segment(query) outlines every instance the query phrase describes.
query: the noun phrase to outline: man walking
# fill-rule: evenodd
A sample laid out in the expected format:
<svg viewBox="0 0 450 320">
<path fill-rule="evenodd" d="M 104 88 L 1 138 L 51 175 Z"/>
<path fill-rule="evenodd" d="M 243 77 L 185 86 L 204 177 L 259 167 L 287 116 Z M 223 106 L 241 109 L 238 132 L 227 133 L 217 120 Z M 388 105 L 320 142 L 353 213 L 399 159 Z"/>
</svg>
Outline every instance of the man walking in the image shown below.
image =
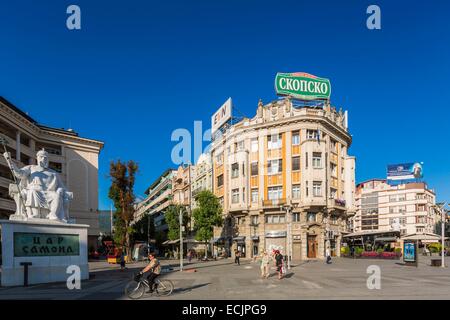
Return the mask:
<svg viewBox="0 0 450 320">
<path fill-rule="evenodd" d="M 240 250 L 236 249 L 238 250 L 235 250 L 235 264 L 236 264 L 240 266 L 240 260 L 241 254 Z"/>
</svg>

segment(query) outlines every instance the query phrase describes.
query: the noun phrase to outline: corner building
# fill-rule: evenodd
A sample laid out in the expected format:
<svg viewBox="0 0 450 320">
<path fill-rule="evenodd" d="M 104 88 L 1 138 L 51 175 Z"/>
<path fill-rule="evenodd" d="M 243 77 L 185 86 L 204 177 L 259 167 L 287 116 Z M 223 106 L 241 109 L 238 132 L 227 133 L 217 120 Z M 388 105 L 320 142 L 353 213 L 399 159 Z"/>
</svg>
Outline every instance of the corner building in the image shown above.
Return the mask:
<svg viewBox="0 0 450 320">
<path fill-rule="evenodd" d="M 333 256 L 339 256 L 341 240 L 347 229 L 347 217 L 354 214 L 355 158 L 348 155 L 347 151 L 351 144 L 352 140 L 347 128 L 346 114 L 326 103 L 320 108 L 297 106 L 289 97 L 263 105 L 261 100 L 258 105 L 256 116 L 250 120 L 246 118 L 222 131 L 212 142 L 211 155 L 213 163 L 213 191 L 223 204 L 224 226 L 215 229 L 213 242 L 214 252 L 225 250 L 230 253 L 239 248 L 246 258 L 257 256 L 263 249 L 271 250 L 280 249 L 284 255 L 291 251 L 292 260 L 320 259 L 324 258 L 326 247 L 330 247 Z"/>
</svg>

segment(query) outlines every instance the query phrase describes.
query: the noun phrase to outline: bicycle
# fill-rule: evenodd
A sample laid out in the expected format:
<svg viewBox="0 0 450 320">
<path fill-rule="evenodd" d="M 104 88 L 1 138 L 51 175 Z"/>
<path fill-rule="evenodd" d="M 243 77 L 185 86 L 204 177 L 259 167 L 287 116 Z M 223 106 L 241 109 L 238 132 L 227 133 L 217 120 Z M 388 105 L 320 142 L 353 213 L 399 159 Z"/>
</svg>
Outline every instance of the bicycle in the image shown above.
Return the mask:
<svg viewBox="0 0 450 320">
<path fill-rule="evenodd" d="M 143 278 L 143 274 L 137 274 L 134 279 L 134 280 L 129 282 L 125 288 L 125 292 L 126 296 L 133 300 L 140 299 L 145 293 L 150 291 L 150 285 L 147 279 Z M 174 287 L 173 283 L 169 280 L 165 279 L 161 280 L 159 278 L 155 278 L 153 286 L 154 290 L 152 294 L 156 294 L 158 296 L 166 297 L 171 295 L 173 293 Z"/>
</svg>

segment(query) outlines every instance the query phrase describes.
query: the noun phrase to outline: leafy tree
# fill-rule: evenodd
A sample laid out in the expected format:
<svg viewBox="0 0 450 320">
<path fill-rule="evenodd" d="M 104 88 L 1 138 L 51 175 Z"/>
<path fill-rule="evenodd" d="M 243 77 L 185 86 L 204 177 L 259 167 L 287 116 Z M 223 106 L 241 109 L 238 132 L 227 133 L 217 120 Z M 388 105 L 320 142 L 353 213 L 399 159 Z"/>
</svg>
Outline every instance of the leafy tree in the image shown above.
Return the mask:
<svg viewBox="0 0 450 320">
<path fill-rule="evenodd" d="M 193 210 L 194 225 L 196 233 L 195 239 L 199 241 L 205 242 L 205 258 L 207 254 L 208 243 L 213 236 L 214 227 L 218 227 L 222 226 L 223 222 L 222 213 L 222 207 L 218 199 L 212 192 L 208 190 L 204 190 L 196 195 L 196 202 L 198 203 L 198 207 Z"/>
<path fill-rule="evenodd" d="M 110 164 L 110 172 L 111 184 L 108 195 L 111 200 L 112 198 L 116 210 L 115 229 L 114 240 L 119 244 L 126 247 L 127 253 L 131 253 L 131 235 L 134 229 L 130 226 L 134 213 L 134 206 L 135 198 L 134 191 L 135 177 L 138 170 L 138 164 L 131 160 L 126 163 L 124 163 L 119 160 L 116 162 L 112 161 Z M 131 259 L 131 254 L 128 254 L 128 259 Z"/>
<path fill-rule="evenodd" d="M 137 222 L 133 225 L 133 232 L 132 232 L 134 241 L 135 240 L 142 241 L 148 241 L 148 239 L 155 239 L 155 233 L 154 218 L 151 214 L 146 214 Z"/>
<path fill-rule="evenodd" d="M 175 240 L 180 238 L 180 234 L 179 217 L 180 211 L 182 211 L 183 226 L 185 227 L 185 232 L 182 232 L 185 236 L 189 220 L 188 214 L 186 208 L 181 205 L 170 205 L 166 210 L 164 214 L 166 222 L 168 226 L 168 236 L 169 240 Z"/>
</svg>

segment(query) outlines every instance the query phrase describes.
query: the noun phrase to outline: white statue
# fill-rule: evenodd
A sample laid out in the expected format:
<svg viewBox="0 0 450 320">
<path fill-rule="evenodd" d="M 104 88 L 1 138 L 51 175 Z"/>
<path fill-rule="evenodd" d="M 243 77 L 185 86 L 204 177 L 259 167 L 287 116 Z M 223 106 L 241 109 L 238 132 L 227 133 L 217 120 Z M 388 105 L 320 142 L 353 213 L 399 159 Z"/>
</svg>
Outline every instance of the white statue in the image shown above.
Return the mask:
<svg viewBox="0 0 450 320">
<path fill-rule="evenodd" d="M 68 192 L 58 173 L 53 170 L 48 168 L 49 163 L 48 154 L 43 148 L 37 154 L 37 165 L 32 165 L 26 166 L 20 169 L 11 161 L 11 156 L 8 151 L 3 154 L 12 172 L 20 181 L 19 185 L 14 188 L 10 188 L 10 193 L 13 197 L 17 206 L 16 216 L 24 216 L 26 213 L 26 219 L 46 219 L 63 222 L 67 222 L 69 218 L 68 207 L 69 202 L 73 199 L 73 193 Z"/>
</svg>

